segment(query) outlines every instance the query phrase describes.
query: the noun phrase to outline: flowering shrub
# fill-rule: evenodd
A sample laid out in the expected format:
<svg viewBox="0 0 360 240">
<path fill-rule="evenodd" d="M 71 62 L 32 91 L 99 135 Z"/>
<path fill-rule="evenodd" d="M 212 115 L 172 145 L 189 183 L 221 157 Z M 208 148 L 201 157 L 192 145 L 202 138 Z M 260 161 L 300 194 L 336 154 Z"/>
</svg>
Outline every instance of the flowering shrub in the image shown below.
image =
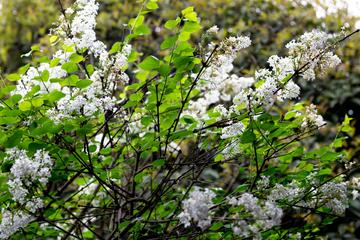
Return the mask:
<svg viewBox="0 0 360 240">
<path fill-rule="evenodd" d="M 141 54 L 132 49 L 131 40 L 151 32 L 144 23 L 148 12 L 159 7 L 155 0 L 143 1 L 137 17 L 128 22 L 129 33 L 123 41 L 115 43 L 109 50 L 102 42 L 96 40 L 95 28 L 98 5 L 94 0 L 77 0 L 72 8 L 63 9 L 60 1 L 61 14 L 56 28 L 51 30 L 51 43 L 63 46 L 51 57 L 35 58 L 33 53 L 41 50 L 35 46 L 24 57 L 32 57 L 33 63 L 20 68 L 18 74 L 11 74 L 6 78 L 19 84 L 1 88 L 1 95 L 9 94 L 0 107 L 1 135 L 0 140 L 5 149 L 2 155 L 2 181 L 0 238 L 28 239 L 82 239 L 86 238 L 107 239 L 163 239 L 186 238 L 227 239 L 242 238 L 265 239 L 301 239 L 314 237 L 319 227 L 330 224 L 333 219 L 342 215 L 348 206 L 348 192 L 357 197 L 358 179 L 345 182 L 345 175 L 332 173 L 334 163 L 342 164 L 346 155 L 334 150 L 341 145 L 342 138 L 336 138 L 331 146 L 315 151 L 307 151 L 300 142 L 326 124 L 313 105 L 296 104 L 282 117 L 271 110 L 274 104 L 299 97 L 300 88 L 296 83 L 297 76 L 314 81 L 317 72 L 321 74 L 342 62 L 332 51 L 349 36 L 343 30 L 335 41 L 329 41 L 327 33 L 313 30 L 288 44 L 289 57 L 269 57 L 269 69 L 259 69 L 254 77 L 240 77 L 231 71 L 238 52 L 252 44 L 248 36 L 229 37 L 218 43 L 208 42 L 208 37 L 219 29 L 215 26 L 205 31 L 197 47 L 188 43 L 191 34 L 202 28 L 193 7 L 183 9 L 180 17 L 166 22 L 165 27 L 174 34 L 161 44 L 161 50 L 169 52 L 162 60 L 150 55 L 140 62 Z M 226 164 L 238 165 L 239 175 L 244 176 L 237 187 L 236 180 L 228 186 L 205 177 L 204 172 Z M 347 118 L 338 130 L 347 131 L 351 119 Z M 319 220 L 307 219 L 312 214 L 319 214 Z M 130 76 L 128 69 L 130 65 L 135 69 Z"/>
</svg>

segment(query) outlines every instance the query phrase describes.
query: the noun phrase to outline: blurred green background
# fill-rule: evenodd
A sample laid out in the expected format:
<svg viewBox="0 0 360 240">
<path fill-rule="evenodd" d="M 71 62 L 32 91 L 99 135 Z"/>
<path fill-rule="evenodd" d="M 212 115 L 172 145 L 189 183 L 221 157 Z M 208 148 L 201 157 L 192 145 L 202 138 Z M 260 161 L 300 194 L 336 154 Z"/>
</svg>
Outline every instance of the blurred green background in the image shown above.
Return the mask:
<svg viewBox="0 0 360 240">
<path fill-rule="evenodd" d="M 158 4 L 160 8 L 145 15 L 145 23 L 153 33 L 132 40 L 133 47 L 146 56 L 152 54 L 158 56 L 167 54 L 159 48 L 164 39 L 174 34 L 169 30 L 164 28 L 165 22 L 181 15 L 181 10 L 190 6 L 194 6 L 201 20 L 201 25 L 205 27 L 202 32 L 216 24 L 220 29 L 219 34 L 211 37 L 213 41 L 219 41 L 225 37 L 239 35 L 248 35 L 252 40 L 252 45 L 240 54 L 234 63 L 235 67 L 234 72 L 240 76 L 253 76 L 255 70 L 268 67 L 267 59 L 272 55 L 286 56 L 286 43 L 298 37 L 306 31 L 317 29 L 325 31 L 331 34 L 339 33 L 342 26 L 347 26 L 349 32 L 354 31 L 357 19 L 349 14 L 345 7 L 320 19 L 316 17 L 316 12 L 313 6 L 305 1 L 277 0 L 266 1 L 262 0 L 191 0 L 185 1 L 159 0 Z M 360 156 L 360 135 L 355 129 L 360 127 L 356 119 L 360 119 L 360 54 L 359 47 L 360 33 L 347 40 L 336 52 L 342 61 L 341 65 L 332 71 L 312 82 L 308 82 L 300 78 L 295 81 L 302 87 L 301 100 L 319 105 L 320 112 L 329 125 L 304 144 L 309 149 L 315 149 L 326 145 L 335 138 L 337 127 L 343 121 L 346 114 L 354 118 L 353 124 L 354 130 L 350 133 L 340 135 L 350 137 L 343 143 L 344 147 L 336 150 L 346 152 L 349 160 L 357 162 Z M 32 45 L 38 45 L 43 51 L 41 55 L 51 56 L 57 48 L 51 47 L 49 43 L 49 30 L 60 14 L 58 0 L 0 0 L 1 7 L 0 22 L 0 65 L 3 77 L 14 72 L 30 60 L 26 58 L 20 58 L 20 55 L 29 51 Z M 124 26 L 139 11 L 140 3 L 135 1 L 104 0 L 100 2 L 99 14 L 97 18 L 97 36 L 109 46 L 123 39 L 127 32 Z M 323 229 L 321 234 L 326 239 L 360 239 L 360 222 L 355 222 L 345 218 L 338 218 L 330 228 Z M 216 180 L 225 184 L 233 180 L 241 180 L 236 168 L 225 167 L 209 173 Z M 351 201 L 351 206 L 346 215 L 347 217 L 360 218 L 360 200 Z M 292 102 L 288 101 L 281 106 L 275 106 L 274 110 L 281 114 L 291 106 Z M 334 164 L 334 174 L 339 173 L 344 170 L 341 164 Z M 198 44 L 201 32 L 193 34 L 191 41 Z M 60 0 L 65 7 L 72 5 L 72 0 Z M 326 7 L 317 1 L 318 6 Z M 359 174 L 355 170 L 351 175 Z M 312 216 L 316 218 L 321 216 Z"/>
</svg>

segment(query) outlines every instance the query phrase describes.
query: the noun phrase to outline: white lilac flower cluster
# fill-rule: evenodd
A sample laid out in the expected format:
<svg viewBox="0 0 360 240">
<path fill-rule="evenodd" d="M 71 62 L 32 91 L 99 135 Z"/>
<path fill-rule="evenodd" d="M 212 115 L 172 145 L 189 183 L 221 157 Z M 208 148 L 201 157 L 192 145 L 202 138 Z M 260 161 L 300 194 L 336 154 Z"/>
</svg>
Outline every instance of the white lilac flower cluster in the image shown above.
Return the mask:
<svg viewBox="0 0 360 240">
<path fill-rule="evenodd" d="M 62 14 L 59 20 L 59 26 L 51 31 L 50 35 L 59 37 L 67 46 L 72 46 L 71 51 L 60 50 L 55 53 L 52 60 L 59 59 L 59 66 L 52 66 L 45 62 L 36 67 L 30 67 L 26 73 L 22 75 L 20 83 L 15 91 L 10 94 L 21 94 L 24 100 L 27 94 L 35 85 L 41 89 L 36 93 L 39 95 L 58 91 L 66 94 L 66 96 L 57 101 L 57 105 L 51 109 L 47 110 L 46 115 L 57 124 L 63 123 L 67 120 L 76 119 L 79 115 L 88 117 L 97 116 L 109 110 L 113 110 L 116 102 L 116 98 L 112 96 L 112 92 L 117 89 L 117 83 L 127 84 L 129 79 L 125 72 L 127 66 L 127 60 L 131 52 L 131 46 L 127 44 L 123 45 L 115 55 L 110 56 L 106 50 L 106 46 L 100 41 L 96 40 L 95 28 L 96 24 L 95 18 L 98 10 L 98 4 L 93 0 L 77 0 L 73 8 L 69 8 L 65 11 L 69 15 L 65 18 Z M 86 79 L 92 80 L 92 84 L 85 88 L 78 88 L 70 86 L 66 78 L 80 82 L 82 74 L 77 74 L 76 72 L 69 76 L 67 72 L 61 68 L 63 64 L 70 62 L 70 56 L 74 53 L 89 53 L 93 54 L 94 58 L 98 59 L 100 68 L 95 70 L 92 74 L 82 68 Z M 48 76 L 49 81 L 39 81 L 39 76 Z"/>
<path fill-rule="evenodd" d="M 194 187 L 194 191 L 189 193 L 189 199 L 187 199 L 182 202 L 182 206 L 183 210 L 178 216 L 180 218 L 180 222 L 186 227 L 190 226 L 192 219 L 197 225 L 197 226 L 203 229 L 211 224 L 211 218 L 212 212 L 211 214 L 210 208 L 213 204 L 211 200 L 216 197 L 216 194 L 212 191 L 208 189 L 200 190 L 202 189 L 198 187 Z"/>
<path fill-rule="evenodd" d="M 293 40 L 286 45 L 293 60 L 295 66 L 300 67 L 308 62 L 310 62 L 309 66 L 300 75 L 309 80 L 315 80 L 315 70 L 321 72 L 319 73 L 324 74 L 326 70 L 330 69 L 340 64 L 341 62 L 340 58 L 336 55 L 331 52 L 325 52 L 328 42 L 329 36 L 327 33 L 317 30 L 313 30 L 312 32 L 308 32 L 302 35 L 297 41 Z"/>
<path fill-rule="evenodd" d="M 21 206 L 29 212 L 34 213 L 39 209 L 43 207 L 44 203 L 42 199 L 37 196 L 32 196 L 32 193 L 27 190 L 32 187 L 34 182 L 38 181 L 42 184 L 47 184 L 48 180 L 51 175 L 52 162 L 49 153 L 43 150 L 37 150 L 33 157 L 28 157 L 25 150 L 20 150 L 16 148 L 6 149 L 7 156 L 3 159 L 6 161 L 14 161 L 14 163 L 10 169 L 10 179 L 7 184 L 9 185 L 9 190 L 12 195 L 12 199 L 19 202 Z M 6 239 L 22 227 L 26 226 L 30 219 L 30 215 L 19 209 L 15 211 L 10 212 L 3 209 L 2 214 L 2 221 L 0 225 L 0 238 Z"/>
<path fill-rule="evenodd" d="M 346 196 L 347 188 L 345 182 L 335 181 L 331 181 L 321 185 L 319 180 L 314 177 L 317 173 L 311 173 L 306 179 L 308 182 L 307 186 L 309 185 L 313 186 L 311 194 L 305 197 L 306 192 L 307 193 L 306 189 L 301 182 L 294 180 L 284 187 L 282 184 L 277 183 L 273 189 L 268 197 L 268 201 L 287 200 L 290 202 L 295 201 L 296 205 L 294 206 L 301 208 L 301 207 L 312 208 L 323 206 L 330 209 L 332 211 L 337 214 L 342 214 L 345 210 L 345 206 L 348 201 L 347 194 Z M 303 199 L 301 198 L 306 197 Z"/>
<path fill-rule="evenodd" d="M 192 115 L 195 119 L 200 120 L 200 118 L 207 118 L 205 114 L 211 104 L 215 104 L 220 101 L 230 101 L 233 96 L 240 91 L 251 86 L 255 82 L 253 78 L 239 77 L 236 75 L 231 73 L 233 66 L 232 62 L 235 60 L 237 52 L 251 45 L 250 37 L 231 37 L 221 41 L 219 49 L 224 54 L 219 54 L 215 53 L 209 67 L 201 74 L 200 80 L 196 87 L 199 92 L 199 98 L 195 101 L 190 100 L 188 110 L 182 115 Z M 214 27 L 208 30 L 212 33 L 218 30 L 215 25 Z M 211 49 L 216 45 L 212 43 L 209 48 Z M 192 78 L 196 78 L 196 74 L 192 74 Z M 209 57 L 211 53 L 207 53 L 206 56 Z"/>
<path fill-rule="evenodd" d="M 306 111 L 305 115 L 301 115 L 299 112 L 294 116 L 301 119 L 301 127 L 305 128 L 308 127 L 312 127 L 316 126 L 317 127 L 322 127 L 327 123 L 324 121 L 322 116 L 317 114 L 317 110 L 315 105 L 314 104 L 310 104 L 312 105 L 306 107 Z"/>
<path fill-rule="evenodd" d="M 319 70 L 323 74 L 326 70 L 334 67 L 341 63 L 340 59 L 337 56 L 330 52 L 325 53 L 324 48 L 327 44 L 328 36 L 326 33 L 314 30 L 313 32 L 303 34 L 296 42 L 295 40 L 286 45 L 289 50 L 290 57 L 281 58 L 277 56 L 271 56 L 268 61 L 271 69 L 261 69 L 255 72 L 255 77 L 258 81 L 256 90 L 249 89 L 241 90 L 235 97 L 233 101 L 234 103 L 235 109 L 245 108 L 260 103 L 269 106 L 273 105 L 275 101 L 275 93 L 278 100 L 283 101 L 286 99 L 291 99 L 298 98 L 300 91 L 300 87 L 288 78 L 298 69 L 309 61 L 310 63 L 305 70 L 299 75 L 309 80 L 313 80 L 315 77 L 315 70 Z M 319 53 L 323 53 L 318 56 Z"/>
<path fill-rule="evenodd" d="M 0 239 L 7 239 L 21 228 L 25 227 L 29 222 L 31 218 L 29 214 L 18 211 L 14 213 L 3 209 L 2 213 L 0 214 L 2 215 L 0 227 Z"/>
<path fill-rule="evenodd" d="M 276 225 L 280 225 L 283 214 L 283 210 L 275 205 L 273 202 L 265 201 L 261 201 L 249 193 L 245 193 L 238 197 L 228 197 L 228 203 L 234 207 L 243 207 L 242 211 L 232 215 L 232 218 L 236 219 L 240 218 L 238 214 L 246 214 L 250 221 L 246 221 L 245 219 L 235 221 L 232 227 L 234 234 L 240 237 L 247 237 L 250 235 L 254 235 L 258 239 L 262 239 L 260 229 L 264 230 L 269 229 Z"/>
<path fill-rule="evenodd" d="M 354 189 L 357 188 L 360 186 L 360 182 L 359 178 L 353 177 L 351 181 L 347 181 L 346 184 L 349 185 L 354 188 L 352 192 L 351 193 L 353 197 L 353 201 L 354 200 L 360 196 L 358 195 L 360 195 L 358 190 Z"/>
</svg>

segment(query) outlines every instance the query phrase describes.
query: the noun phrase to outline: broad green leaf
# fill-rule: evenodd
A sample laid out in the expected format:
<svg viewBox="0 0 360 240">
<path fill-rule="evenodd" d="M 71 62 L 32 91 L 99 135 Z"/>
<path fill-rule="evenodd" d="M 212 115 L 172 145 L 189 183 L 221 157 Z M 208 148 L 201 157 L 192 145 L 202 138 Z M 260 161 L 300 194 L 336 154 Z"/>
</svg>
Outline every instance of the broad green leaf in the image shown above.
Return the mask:
<svg viewBox="0 0 360 240">
<path fill-rule="evenodd" d="M 321 169 L 318 174 L 319 175 L 327 175 L 332 174 L 332 170 L 328 168 L 324 169 Z"/>
<path fill-rule="evenodd" d="M 6 93 L 8 93 L 16 89 L 16 85 L 11 85 L 7 87 L 1 89 L 1 92 Z"/>
<path fill-rule="evenodd" d="M 194 6 L 190 6 L 192 7 L 189 7 L 181 11 L 181 12 L 183 16 L 186 15 L 186 14 L 194 11 Z"/>
<path fill-rule="evenodd" d="M 302 146 L 298 146 L 294 151 L 292 155 L 292 156 L 296 157 L 301 155 L 303 153 L 304 149 L 304 147 Z"/>
<path fill-rule="evenodd" d="M 42 105 L 43 105 L 44 102 L 42 98 L 35 98 L 31 100 L 33 101 L 32 102 L 33 106 L 38 107 Z"/>
<path fill-rule="evenodd" d="M 89 77 L 93 74 L 94 70 L 94 68 L 92 64 L 90 64 L 86 66 L 86 69 L 90 76 Z"/>
<path fill-rule="evenodd" d="M 54 91 L 46 95 L 46 97 L 50 102 L 54 102 L 66 96 L 67 95 L 61 92 L 57 91 L 54 90 Z"/>
<path fill-rule="evenodd" d="M 19 70 L 19 74 L 21 75 L 25 73 L 27 73 L 25 72 L 29 69 L 30 65 L 31 64 L 26 64 L 26 65 L 20 68 Z"/>
<path fill-rule="evenodd" d="M 334 160 L 344 154 L 341 152 L 327 152 L 323 154 L 320 158 L 321 161 L 330 160 Z"/>
<path fill-rule="evenodd" d="M 22 95 L 20 94 L 14 94 L 16 95 L 12 95 L 11 98 L 11 99 L 14 104 L 19 102 L 22 98 Z"/>
<path fill-rule="evenodd" d="M 211 231 L 215 231 L 220 229 L 224 224 L 221 222 L 217 222 L 217 223 L 210 227 L 209 230 Z"/>
<path fill-rule="evenodd" d="M 0 119 L 0 125 L 8 125 L 16 122 L 17 121 L 15 117 L 3 117 L 1 118 Z"/>
<path fill-rule="evenodd" d="M 165 160 L 163 159 L 160 159 L 156 160 L 150 164 L 155 167 L 160 167 L 164 165 L 165 164 Z"/>
<path fill-rule="evenodd" d="M 189 21 L 193 21 L 198 22 L 198 20 L 196 12 L 190 12 L 189 14 L 188 12 L 185 16 L 185 19 L 186 17 Z"/>
<path fill-rule="evenodd" d="M 165 23 L 165 28 L 169 28 L 167 29 L 173 28 L 182 20 L 178 17 L 176 20 L 170 20 Z"/>
<path fill-rule="evenodd" d="M 119 226 L 119 230 L 121 230 L 130 224 L 130 221 L 125 221 L 127 222 L 122 222 Z"/>
<path fill-rule="evenodd" d="M 78 70 L 78 68 L 76 64 L 72 62 L 68 62 L 68 63 L 63 64 L 61 68 L 62 69 L 68 72 L 69 73 L 70 73 L 74 72 Z"/>
<path fill-rule="evenodd" d="M 110 51 L 109 50 L 109 54 L 112 54 L 117 52 L 121 50 L 121 42 L 117 42 L 115 43 L 114 43 Z"/>
<path fill-rule="evenodd" d="M 215 162 L 223 160 L 223 155 L 222 154 L 218 154 L 215 158 L 214 160 Z"/>
<path fill-rule="evenodd" d="M 140 188 L 143 188 L 146 184 L 147 183 L 151 180 L 151 175 L 147 175 L 140 185 Z"/>
<path fill-rule="evenodd" d="M 290 74 L 281 81 L 283 82 L 287 82 L 293 75 L 294 74 Z"/>
<path fill-rule="evenodd" d="M 11 74 L 6 78 L 10 81 L 16 81 L 21 79 L 20 75 L 18 74 Z"/>
<path fill-rule="evenodd" d="M 45 57 L 40 57 L 42 58 L 38 59 L 38 62 L 43 63 L 50 63 L 51 62 L 47 56 L 43 56 Z"/>
<path fill-rule="evenodd" d="M 180 35 L 178 39 L 180 41 L 186 41 L 190 39 L 190 33 L 185 31 L 182 31 L 180 34 Z"/>
<path fill-rule="evenodd" d="M 53 59 L 50 63 L 50 68 L 52 68 L 58 65 L 60 61 L 60 58 L 57 58 Z"/>
<path fill-rule="evenodd" d="M 170 48 L 171 47 L 175 44 L 178 39 L 179 35 L 175 35 L 175 36 L 169 38 L 163 41 L 163 42 L 160 47 L 162 49 Z"/>
<path fill-rule="evenodd" d="M 77 63 L 81 62 L 85 60 L 84 57 L 75 53 L 74 53 L 69 57 L 71 58 L 69 58 L 72 63 Z"/>
<path fill-rule="evenodd" d="M 107 149 L 102 149 L 100 150 L 100 154 L 105 155 L 109 154 L 113 151 L 112 150 L 111 148 L 105 148 Z"/>
<path fill-rule="evenodd" d="M 150 34 L 150 32 L 147 26 L 145 25 L 140 25 L 139 28 L 138 26 L 134 32 L 135 34 L 140 35 L 145 35 Z"/>
<path fill-rule="evenodd" d="M 145 174 L 143 173 L 139 173 L 137 174 L 136 174 L 134 178 L 135 182 L 137 182 L 141 179 L 142 179 Z"/>
<path fill-rule="evenodd" d="M 23 133 L 20 129 L 19 131 L 16 132 L 4 142 L 4 146 L 7 148 L 13 148 L 18 145 L 21 141 Z"/>
<path fill-rule="evenodd" d="M 83 89 L 81 88 L 85 88 L 87 87 L 93 83 L 93 81 L 87 79 L 83 79 L 81 80 L 77 82 L 76 81 L 76 85 L 77 87 Z"/>
<path fill-rule="evenodd" d="M 139 101 L 131 101 L 127 102 L 124 106 L 121 107 L 126 108 L 127 108 L 135 106 L 138 102 Z"/>
<path fill-rule="evenodd" d="M 171 71 L 171 67 L 167 65 L 163 65 L 165 66 L 161 66 L 158 70 L 158 71 L 160 74 L 160 75 L 164 77 L 168 76 Z"/>
<path fill-rule="evenodd" d="M 202 28 L 199 24 L 198 22 L 193 21 L 189 21 L 185 23 L 183 31 L 190 33 L 196 32 L 198 30 Z"/>
<path fill-rule="evenodd" d="M 295 111 L 291 111 L 287 113 L 286 114 L 284 119 L 287 120 L 288 120 L 295 116 L 297 112 Z"/>
<path fill-rule="evenodd" d="M 28 101 L 22 101 L 24 102 L 20 102 L 19 105 L 19 109 L 22 111 L 26 111 L 30 109 L 31 107 L 31 103 Z"/>
<path fill-rule="evenodd" d="M 158 4 L 155 2 L 151 2 L 147 3 L 146 7 L 149 9 L 157 9 L 158 8 Z"/>
<path fill-rule="evenodd" d="M 13 160 L 11 161 L 6 161 L 1 164 L 1 172 L 4 173 L 10 172 L 10 170 L 13 165 L 15 161 Z M 11 193 L 10 196 L 12 196 Z"/>
<path fill-rule="evenodd" d="M 151 70 L 159 67 L 160 66 L 160 62 L 159 61 L 156 57 L 152 56 L 150 56 L 148 57 L 138 65 L 141 69 L 146 70 Z"/>
<path fill-rule="evenodd" d="M 241 137 L 241 143 L 249 143 L 253 142 L 256 138 L 256 135 L 250 130 L 246 130 L 248 131 L 245 131 Z"/>
</svg>

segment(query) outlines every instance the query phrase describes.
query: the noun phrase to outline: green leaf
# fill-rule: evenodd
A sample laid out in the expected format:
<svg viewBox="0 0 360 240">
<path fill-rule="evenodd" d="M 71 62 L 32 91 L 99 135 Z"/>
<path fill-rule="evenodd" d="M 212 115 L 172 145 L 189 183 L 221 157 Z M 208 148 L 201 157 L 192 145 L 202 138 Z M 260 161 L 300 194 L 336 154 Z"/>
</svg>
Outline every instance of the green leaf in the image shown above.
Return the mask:
<svg viewBox="0 0 360 240">
<path fill-rule="evenodd" d="M 42 98 L 36 98 L 32 99 L 32 102 L 33 106 L 38 107 L 44 104 L 44 102 Z"/>
<path fill-rule="evenodd" d="M 60 125 L 54 125 L 49 131 L 49 133 L 54 134 L 55 134 L 61 131 L 64 127 L 64 125 L 62 124 L 58 124 Z"/>
<path fill-rule="evenodd" d="M 157 9 L 158 8 L 158 4 L 155 2 L 151 2 L 147 3 L 146 7 L 149 9 Z"/>
<path fill-rule="evenodd" d="M 77 63 L 81 62 L 85 60 L 84 57 L 75 53 L 74 53 L 69 57 L 71 58 L 69 58 L 72 63 Z"/>
<path fill-rule="evenodd" d="M 58 65 L 60 61 L 60 58 L 57 58 L 53 59 L 50 63 L 50 68 L 52 68 Z"/>
<path fill-rule="evenodd" d="M 12 167 L 15 161 L 13 160 L 11 161 L 6 161 L 1 164 L 1 172 L 4 173 L 10 172 L 11 167 Z"/>
<path fill-rule="evenodd" d="M 214 231 L 215 231 L 221 228 L 224 224 L 221 222 L 217 222 L 217 223 L 210 227 L 209 230 Z"/>
<path fill-rule="evenodd" d="M 184 17 L 190 21 L 192 21 L 199 22 L 197 17 L 197 13 L 195 12 L 189 12 L 191 13 L 187 13 Z"/>
<path fill-rule="evenodd" d="M 298 146 L 294 151 L 292 155 L 292 156 L 296 157 L 301 155 L 303 153 L 304 149 L 304 147 L 302 146 Z"/>
<path fill-rule="evenodd" d="M 14 117 L 3 117 L 1 118 L 0 119 L 0 125 L 7 125 L 17 122 L 16 118 Z"/>
<path fill-rule="evenodd" d="M 26 111 L 30 109 L 31 107 L 31 103 L 28 101 L 22 101 L 24 102 L 20 102 L 19 105 L 19 109 L 22 111 Z"/>
<path fill-rule="evenodd" d="M 327 152 L 323 154 L 320 158 L 321 161 L 332 160 L 334 160 L 344 154 L 341 152 Z"/>
<path fill-rule="evenodd" d="M 142 125 L 147 126 L 152 122 L 152 117 L 143 117 L 140 122 Z"/>
<path fill-rule="evenodd" d="M 61 92 L 57 91 L 54 90 L 54 91 L 46 95 L 46 97 L 50 102 L 54 102 L 66 96 L 67 95 Z"/>
<path fill-rule="evenodd" d="M 186 41 L 190 39 L 190 33 L 185 31 L 182 31 L 180 34 L 179 39 L 177 40 L 182 41 Z"/>
<path fill-rule="evenodd" d="M 140 25 L 139 28 L 138 26 L 134 32 L 136 35 L 145 35 L 150 34 L 150 32 L 147 26 L 143 25 Z"/>
<path fill-rule="evenodd" d="M 86 68 L 90 76 L 93 74 L 94 70 L 94 68 L 92 64 L 90 64 L 86 66 Z"/>
<path fill-rule="evenodd" d="M 319 175 L 327 175 L 332 174 L 332 170 L 328 168 L 324 169 L 321 169 L 318 174 Z"/>
<path fill-rule="evenodd" d="M 348 132 L 352 130 L 353 128 L 351 126 L 347 125 L 347 126 L 341 128 L 341 131 L 344 132 Z"/>
<path fill-rule="evenodd" d="M 163 159 L 160 159 L 156 160 L 150 164 L 155 167 L 160 167 L 164 165 L 165 164 L 165 160 Z"/>
<path fill-rule="evenodd" d="M 1 89 L 1 92 L 6 93 L 8 93 L 16 89 L 16 85 L 11 85 L 7 87 Z"/>
<path fill-rule="evenodd" d="M 11 95 L 11 99 L 14 104 L 17 103 L 22 99 L 22 95 L 20 94 L 16 94 L 12 96 Z"/>
<path fill-rule="evenodd" d="M 16 81 L 21 79 L 20 75 L 18 74 L 12 74 L 8 75 L 7 79 L 10 81 Z"/>
<path fill-rule="evenodd" d="M 194 118 L 193 117 L 189 115 L 185 115 L 183 118 L 184 122 L 190 124 L 191 124 L 196 122 Z"/>
<path fill-rule="evenodd" d="M 248 167 L 240 167 L 242 168 L 238 168 L 240 169 L 238 170 L 240 174 L 244 172 L 247 168 Z"/>
<path fill-rule="evenodd" d="M 151 179 L 151 175 L 147 175 L 140 185 L 140 188 L 143 188 L 147 182 L 148 183 Z"/>
<path fill-rule="evenodd" d="M 141 178 L 142 180 L 142 177 L 146 174 L 142 173 L 137 173 L 139 174 L 136 174 L 134 178 L 135 182 L 138 182 Z"/>
<path fill-rule="evenodd" d="M 26 64 L 26 65 L 20 68 L 19 70 L 19 74 L 21 75 L 25 73 L 27 73 L 25 72 L 29 69 L 30 65 L 31 64 Z"/>
<path fill-rule="evenodd" d="M 127 108 L 135 106 L 138 102 L 139 101 L 131 101 L 127 102 L 124 106 L 121 107 L 126 108 Z"/>
<path fill-rule="evenodd" d="M 68 62 L 68 63 L 63 64 L 61 68 L 62 69 L 66 71 L 68 72 L 66 73 L 71 73 L 77 71 L 78 69 L 77 65 L 76 64 L 72 62 Z"/>
<path fill-rule="evenodd" d="M 81 80 L 77 82 L 76 81 L 76 85 L 77 87 L 82 89 L 87 87 L 93 83 L 93 81 L 87 79 L 83 79 Z"/>
<path fill-rule="evenodd" d="M 47 56 L 43 56 L 45 57 L 40 57 L 42 58 L 38 59 L 38 62 L 43 63 L 50 63 L 51 62 Z"/>
<path fill-rule="evenodd" d="M 121 230 L 130 224 L 130 221 L 125 221 L 127 222 L 122 222 L 119 226 L 119 230 Z"/>
<path fill-rule="evenodd" d="M 102 155 L 106 155 L 111 153 L 112 151 L 112 149 L 111 148 L 108 148 L 100 150 L 100 154 Z"/>
<path fill-rule="evenodd" d="M 290 74 L 281 81 L 283 82 L 287 82 L 293 75 L 294 74 Z"/>
<path fill-rule="evenodd" d="M 168 76 L 171 71 L 171 67 L 167 65 L 163 65 L 165 66 L 161 66 L 158 70 L 158 71 L 160 74 L 160 75 L 164 77 Z"/>
<path fill-rule="evenodd" d="M 176 27 L 177 25 L 181 20 L 178 16 L 176 20 L 170 20 L 165 23 L 165 28 L 166 28 L 170 29 Z"/>
<path fill-rule="evenodd" d="M 178 39 L 179 35 L 175 35 L 175 36 L 169 38 L 163 41 L 160 47 L 162 49 L 170 48 L 171 47 L 175 44 Z"/>
<path fill-rule="evenodd" d="M 223 155 L 222 154 L 218 154 L 215 158 L 214 160 L 215 162 L 223 160 Z"/>
<path fill-rule="evenodd" d="M 117 42 L 115 43 L 114 43 L 110 51 L 109 50 L 109 54 L 112 54 L 117 52 L 121 50 L 121 42 Z"/>
<path fill-rule="evenodd" d="M 198 30 L 202 28 L 199 24 L 198 22 L 193 21 L 189 21 L 185 23 L 183 31 L 190 33 L 196 32 Z"/>
<path fill-rule="evenodd" d="M 186 15 L 186 14 L 194 11 L 194 6 L 190 6 L 192 7 L 189 7 L 181 11 L 181 12 L 183 16 Z"/>
<path fill-rule="evenodd" d="M 286 114 L 284 119 L 287 120 L 288 120 L 295 116 L 297 112 L 295 111 L 291 111 Z"/>
<path fill-rule="evenodd" d="M 55 213 L 56 211 L 52 208 L 48 208 L 50 209 L 47 209 L 44 215 L 44 217 L 48 218 L 49 217 Z"/>
<path fill-rule="evenodd" d="M 159 61 L 156 57 L 152 56 L 150 56 L 148 57 L 138 65 L 141 69 L 146 70 L 151 70 L 159 67 L 160 66 L 160 62 Z"/>
<path fill-rule="evenodd" d="M 245 131 L 243 135 L 241 137 L 241 143 L 249 143 L 253 142 L 256 138 L 256 135 L 250 130 L 246 130 L 248 131 Z"/>
<path fill-rule="evenodd" d="M 24 132 L 20 130 L 16 132 L 13 135 L 7 139 L 7 141 L 5 141 L 4 146 L 7 148 L 12 148 L 18 145 L 21 141 L 23 133 Z"/>
</svg>

